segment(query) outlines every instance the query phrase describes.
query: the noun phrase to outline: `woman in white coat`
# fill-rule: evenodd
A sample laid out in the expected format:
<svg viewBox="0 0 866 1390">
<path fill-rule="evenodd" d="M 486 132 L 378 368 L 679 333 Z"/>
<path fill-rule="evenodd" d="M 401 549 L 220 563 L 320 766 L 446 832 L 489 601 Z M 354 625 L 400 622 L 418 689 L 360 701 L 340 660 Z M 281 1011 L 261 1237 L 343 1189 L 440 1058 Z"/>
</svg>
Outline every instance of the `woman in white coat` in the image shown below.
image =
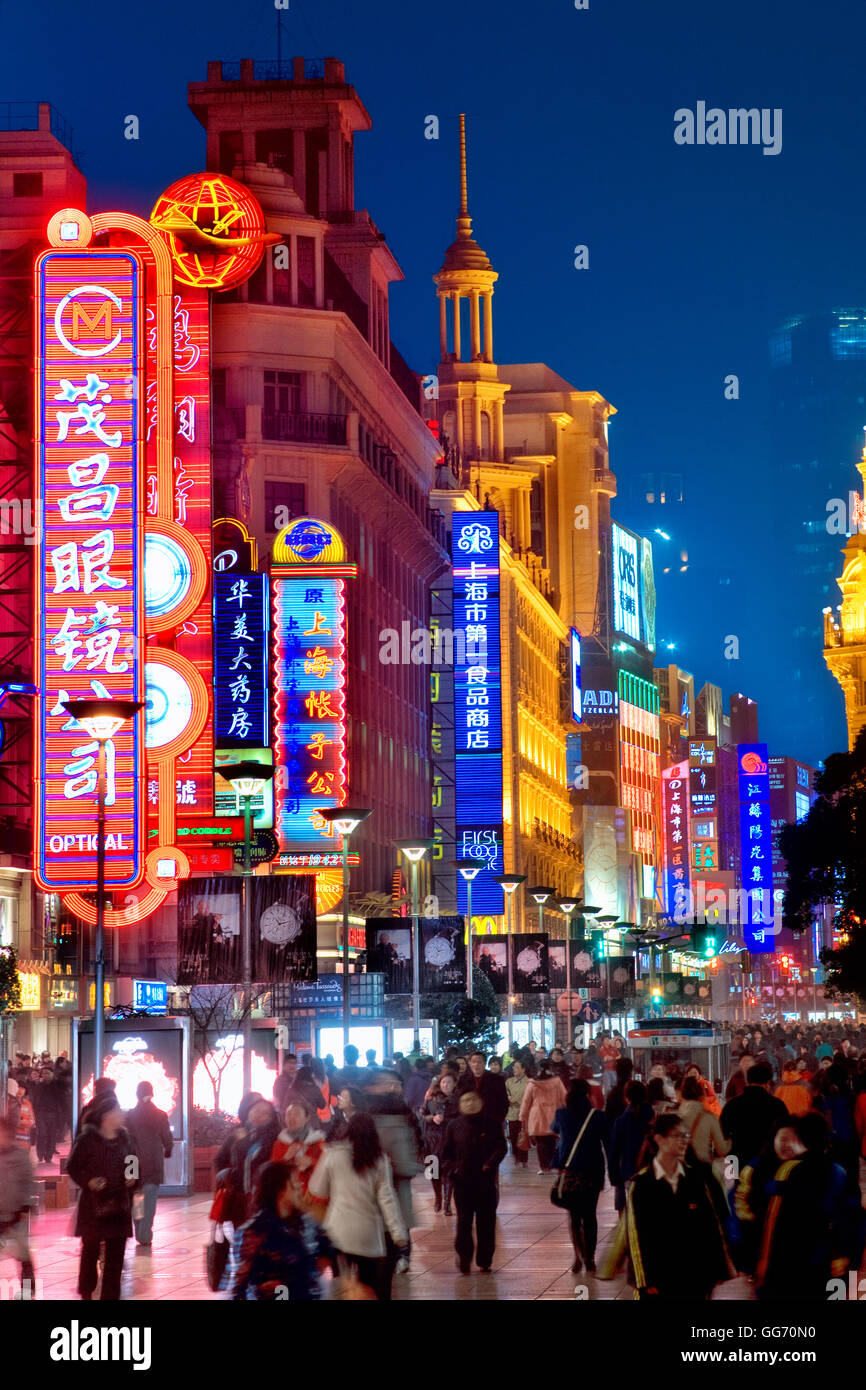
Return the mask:
<svg viewBox="0 0 866 1390">
<path fill-rule="evenodd" d="M 357 1112 L 349 1119 L 346 1138 L 327 1145 L 310 1180 L 308 1194 L 315 1201 L 328 1204 L 321 1220 L 330 1241 L 357 1269 L 360 1282 L 372 1289 L 378 1299 L 390 1301 L 392 1266 L 386 1258 L 386 1229 L 401 1256 L 408 1257 L 409 1239 L 392 1180 L 390 1164 L 381 1147 L 374 1121 L 367 1113 Z"/>
</svg>

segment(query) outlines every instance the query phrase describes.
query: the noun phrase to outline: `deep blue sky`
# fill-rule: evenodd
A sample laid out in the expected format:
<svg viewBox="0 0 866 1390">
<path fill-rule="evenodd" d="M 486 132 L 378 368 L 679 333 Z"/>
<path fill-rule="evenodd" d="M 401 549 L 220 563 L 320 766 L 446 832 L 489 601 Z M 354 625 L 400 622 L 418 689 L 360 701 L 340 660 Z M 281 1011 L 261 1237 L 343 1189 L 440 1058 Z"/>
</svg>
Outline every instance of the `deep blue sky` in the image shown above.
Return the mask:
<svg viewBox="0 0 866 1390">
<path fill-rule="evenodd" d="M 501 362 L 544 360 L 578 387 L 601 390 L 619 409 L 611 428 L 612 464 L 622 484 L 639 471 L 670 469 L 687 479 L 681 539 L 694 563 L 687 574 L 660 588 L 659 636 L 678 642 L 674 657 L 697 676 L 757 696 L 771 751 L 816 759 L 844 741 L 841 695 L 829 676 L 823 679 L 819 720 L 779 719 L 771 706 L 786 700 L 784 635 L 772 624 L 773 587 L 784 583 L 784 555 L 771 568 L 762 557 L 773 523 L 770 488 L 753 485 L 765 473 L 766 342 L 769 331 L 792 313 L 866 302 L 863 79 L 866 13 L 858 1 L 730 0 L 724 5 L 592 0 L 588 11 L 576 11 L 571 0 L 502 0 L 495 6 L 464 0 L 409 5 L 406 0 L 293 0 L 284 18 L 284 55 L 341 57 L 375 124 L 355 141 L 357 198 L 386 234 L 407 279 L 392 292 L 392 335 L 417 370 L 434 368 L 439 330 L 431 277 L 454 233 L 457 113 L 468 112 L 470 148 L 470 202 L 477 236 L 498 271 L 494 351 Z M 203 132 L 186 107 L 186 83 L 204 78 L 208 58 L 275 57 L 276 12 L 269 0 L 113 4 L 93 0 L 83 9 L 53 0 L 26 7 L 0 0 L 0 99 L 50 99 L 74 127 L 93 209 L 121 202 L 146 214 L 162 187 L 203 163 Z M 783 153 L 769 158 L 758 148 L 680 148 L 673 141 L 673 112 L 702 100 L 713 106 L 783 107 Z M 710 594 L 713 548 L 754 575 L 754 589 L 725 610 L 718 592 Z M 722 378 L 739 374 L 741 401 L 723 400 Z M 590 245 L 590 271 L 574 271 L 572 247 Z M 123 140 L 123 117 L 140 116 L 140 142 Z M 424 116 L 440 117 L 440 141 L 423 139 Z M 724 661 L 727 634 L 740 635 L 740 661 Z"/>
</svg>

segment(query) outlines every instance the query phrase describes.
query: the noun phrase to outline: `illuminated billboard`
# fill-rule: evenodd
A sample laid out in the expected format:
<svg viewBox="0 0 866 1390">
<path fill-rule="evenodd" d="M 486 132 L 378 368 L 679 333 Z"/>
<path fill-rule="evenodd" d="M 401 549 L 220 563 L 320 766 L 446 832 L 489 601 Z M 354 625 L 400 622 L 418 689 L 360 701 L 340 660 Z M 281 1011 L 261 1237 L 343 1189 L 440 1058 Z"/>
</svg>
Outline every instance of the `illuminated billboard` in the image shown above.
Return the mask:
<svg viewBox="0 0 866 1390">
<path fill-rule="evenodd" d="M 737 759 L 740 811 L 741 883 L 747 894 L 747 921 L 742 923 L 743 938 L 748 949 L 755 953 L 772 953 L 776 944 L 771 926 L 773 915 L 773 868 L 769 765 L 767 744 L 737 744 Z"/>
<path fill-rule="evenodd" d="M 214 649 L 215 741 L 218 748 L 267 747 L 269 743 L 268 673 L 269 599 L 267 575 L 240 573 L 234 570 L 214 576 Z"/>
<path fill-rule="evenodd" d="M 467 651 L 481 651 L 484 656 L 475 664 L 456 667 L 454 678 L 455 794 L 456 844 L 458 859 L 474 858 L 485 866 L 472 885 L 472 913 L 504 913 L 503 892 L 494 878 L 504 872 L 503 847 L 503 783 L 500 612 L 499 514 L 494 511 L 455 512 L 452 517 L 453 623 L 455 633 L 463 632 Z M 458 911 L 466 911 L 466 884 L 461 875 L 458 880 Z"/>
<path fill-rule="evenodd" d="M 327 523 L 310 517 L 291 521 L 275 540 L 271 575 L 274 663 L 273 669 L 274 785 L 275 828 L 280 849 L 307 852 L 331 849 L 338 838 L 332 826 L 317 813 L 320 809 L 344 805 L 347 787 L 345 578 L 357 575 L 357 566 L 346 563 L 343 538 Z"/>
<path fill-rule="evenodd" d="M 142 264 L 133 251 L 51 251 L 42 252 L 36 263 L 36 502 L 45 517 L 36 566 L 36 683 L 41 693 L 35 743 L 37 814 L 35 870 L 38 886 L 49 891 L 80 888 L 93 883 L 96 843 L 89 823 L 97 787 L 97 744 L 65 710 L 66 700 L 97 697 L 137 701 L 142 699 L 144 670 L 141 380 L 142 376 Z M 109 889 L 135 886 L 142 876 L 143 750 L 138 720 L 106 743 L 106 794 L 105 883 Z"/>
<path fill-rule="evenodd" d="M 576 628 L 570 628 L 570 654 L 572 718 L 579 724 L 582 718 L 581 658 L 580 636 Z"/>
<path fill-rule="evenodd" d="M 678 910 L 683 913 L 690 880 L 688 847 L 689 837 L 689 763 L 685 760 L 662 771 L 663 820 L 664 836 L 664 909 L 673 916 Z"/>
<path fill-rule="evenodd" d="M 640 607 L 641 566 L 639 560 L 639 538 L 613 522 L 611 529 L 613 598 L 613 627 L 615 631 L 637 641 L 641 639 Z"/>
</svg>

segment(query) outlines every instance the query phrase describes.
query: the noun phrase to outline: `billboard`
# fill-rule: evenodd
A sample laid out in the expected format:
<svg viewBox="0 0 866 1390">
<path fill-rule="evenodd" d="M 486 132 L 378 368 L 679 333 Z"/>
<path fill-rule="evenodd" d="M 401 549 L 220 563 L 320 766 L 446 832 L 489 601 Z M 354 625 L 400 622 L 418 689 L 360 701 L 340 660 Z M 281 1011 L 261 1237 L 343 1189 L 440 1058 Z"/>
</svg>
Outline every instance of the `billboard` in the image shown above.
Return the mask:
<svg viewBox="0 0 866 1390">
<path fill-rule="evenodd" d="M 641 569 L 639 559 L 639 538 L 615 523 L 611 524 L 613 601 L 613 630 L 637 641 L 641 641 L 640 602 Z"/>
<path fill-rule="evenodd" d="M 690 879 L 689 842 L 689 763 L 685 760 L 665 769 L 662 774 L 662 808 L 664 843 L 664 904 L 666 912 L 672 915 L 684 912 Z"/>
<path fill-rule="evenodd" d="M 690 739 L 689 744 L 689 796 L 691 868 L 692 873 L 717 872 L 719 868 L 718 807 L 717 784 L 717 747 L 715 737 Z"/>
<path fill-rule="evenodd" d="M 773 868 L 769 765 L 767 744 L 737 744 L 737 760 L 740 812 L 740 855 L 742 887 L 747 890 L 747 920 L 741 924 L 745 946 L 753 953 L 773 953 L 775 946 L 775 938 L 771 927 L 773 908 Z"/>
<path fill-rule="evenodd" d="M 455 512 L 452 517 L 453 592 L 453 631 L 463 633 L 467 650 L 485 653 L 478 663 L 454 669 L 454 706 L 456 850 L 459 858 L 474 858 L 485 866 L 472 885 L 473 913 L 503 914 L 503 894 L 494 877 L 503 873 L 503 807 L 500 605 L 499 514 L 494 511 Z M 461 875 L 458 881 L 458 908 L 466 910 L 466 887 Z"/>
<path fill-rule="evenodd" d="M 268 697 L 268 642 L 270 626 L 268 580 L 266 575 L 233 571 L 214 575 L 214 652 L 215 742 L 218 748 L 268 747 L 270 741 Z"/>
</svg>

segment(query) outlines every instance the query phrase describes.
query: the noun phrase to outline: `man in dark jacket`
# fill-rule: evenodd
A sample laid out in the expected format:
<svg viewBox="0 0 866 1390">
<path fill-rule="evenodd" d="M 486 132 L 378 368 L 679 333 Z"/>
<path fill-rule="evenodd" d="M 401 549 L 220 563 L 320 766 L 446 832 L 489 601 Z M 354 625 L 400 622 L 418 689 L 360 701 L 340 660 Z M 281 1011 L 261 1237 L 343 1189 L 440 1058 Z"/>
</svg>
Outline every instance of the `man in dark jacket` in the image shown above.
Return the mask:
<svg viewBox="0 0 866 1390">
<path fill-rule="evenodd" d="M 484 1054 L 476 1051 L 469 1056 L 468 1069 L 459 1080 L 457 1088 L 458 1095 L 474 1092 L 478 1095 L 482 1103 L 485 1119 L 497 1131 L 503 1129 L 509 1103 L 504 1079 L 501 1075 L 486 1070 L 486 1059 Z"/>
<path fill-rule="evenodd" d="M 724 1135 L 732 1140 L 731 1152 L 737 1159 L 741 1167 L 754 1159 L 774 1136 L 779 1127 L 788 1123 L 788 1112 L 784 1103 L 771 1093 L 772 1073 L 769 1067 L 756 1062 L 748 1072 L 747 1083 L 743 1094 L 728 1101 L 722 1110 L 720 1122 Z"/>
<path fill-rule="evenodd" d="M 458 1117 L 449 1122 L 442 1154 L 443 1169 L 452 1177 L 457 1217 L 455 1244 L 458 1268 L 462 1274 L 470 1273 L 473 1251 L 482 1274 L 489 1272 L 494 1258 L 497 1196 L 496 1172 L 507 1151 L 502 1125 L 492 1123 L 484 1111 L 481 1096 L 470 1089 L 460 1097 Z M 475 1241 L 473 1241 L 473 1220 L 475 1224 Z"/>
<path fill-rule="evenodd" d="M 274 1084 L 273 1091 L 273 1102 L 279 1116 L 283 1117 L 288 1104 L 288 1097 L 294 1086 L 298 1072 L 298 1064 L 297 1057 L 292 1053 L 284 1054 L 282 1068 Z"/>
<path fill-rule="evenodd" d="M 164 1160 L 170 1156 L 173 1148 L 173 1139 L 166 1114 L 153 1104 L 153 1088 L 150 1082 L 142 1081 L 137 1086 L 136 1093 L 138 1105 L 127 1114 L 126 1127 L 136 1146 L 140 1161 L 140 1178 L 143 1206 L 141 1217 L 135 1221 L 135 1236 L 139 1247 L 148 1247 L 152 1244 L 153 1226 L 159 1187 L 164 1181 Z"/>
</svg>

